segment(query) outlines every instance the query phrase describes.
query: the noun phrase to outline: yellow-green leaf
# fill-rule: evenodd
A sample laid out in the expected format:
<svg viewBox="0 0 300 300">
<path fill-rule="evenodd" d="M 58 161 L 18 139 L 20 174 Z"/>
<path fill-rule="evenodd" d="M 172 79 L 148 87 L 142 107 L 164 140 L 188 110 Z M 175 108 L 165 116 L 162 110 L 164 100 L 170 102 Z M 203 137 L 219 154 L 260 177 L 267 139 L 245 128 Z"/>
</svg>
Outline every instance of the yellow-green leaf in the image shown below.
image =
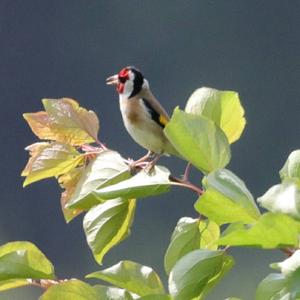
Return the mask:
<svg viewBox="0 0 300 300">
<path fill-rule="evenodd" d="M 164 265 L 166 273 L 169 274 L 171 270 L 177 261 L 182 257 L 191 251 L 195 250 L 200 248 L 200 241 L 199 220 L 187 217 L 183 217 L 178 221 L 176 226 L 172 234 L 171 238 L 170 243 L 165 254 L 164 261 Z"/>
<path fill-rule="evenodd" d="M 30 153 L 31 156 L 26 166 L 21 175 L 26 177 L 23 186 L 25 186 L 42 179 L 60 175 L 68 172 L 84 161 L 84 155 L 77 152 L 75 148 L 69 145 L 58 143 L 44 143 L 36 143 L 31 145 L 26 148 Z"/>
<path fill-rule="evenodd" d="M 244 110 L 240 102 L 238 93 L 231 91 L 222 91 L 215 89 L 206 87 L 202 87 L 194 91 L 188 100 L 186 106 L 185 111 L 189 113 L 200 115 L 208 118 L 212 120 L 223 130 L 227 137 L 230 143 L 232 143 L 239 139 L 244 129 L 246 122 L 244 115 Z"/>
<path fill-rule="evenodd" d="M 286 179 L 283 183 L 272 186 L 265 194 L 257 199 L 258 203 L 263 207 L 268 210 L 274 213 L 283 213 L 288 215 L 292 217 L 297 220 L 300 220 L 300 188 L 298 184 L 293 179 L 288 180 Z"/>
<path fill-rule="evenodd" d="M 127 200 L 121 199 L 116 199 L 112 200 L 109 200 L 90 209 L 85 216 L 83 221 L 83 225 L 87 240 L 96 260 L 100 264 L 102 264 L 102 260 L 105 254 L 113 247 L 126 238 L 129 234 L 136 206 L 136 199 L 131 199 Z"/>
<path fill-rule="evenodd" d="M 170 172 L 167 168 L 160 166 L 154 166 L 150 173 L 143 170 L 134 176 L 126 180 L 95 190 L 94 194 L 102 199 L 111 199 L 119 197 L 126 199 L 137 198 L 142 198 L 146 197 L 160 194 L 169 191 L 171 183 L 170 179 L 169 181 Z"/>
<path fill-rule="evenodd" d="M 199 223 L 200 239 L 200 249 L 202 249 L 217 250 L 218 246 L 217 245 L 217 240 L 219 239 L 220 233 L 220 229 L 219 225 L 214 222 L 207 219 L 205 220 L 201 220 Z"/>
<path fill-rule="evenodd" d="M 260 247 L 266 249 L 289 247 L 297 247 L 299 243 L 300 223 L 284 214 L 276 214 L 268 212 L 262 215 L 255 224 L 246 226 L 240 223 L 232 224 L 223 232 L 223 236 L 219 239 L 218 244 L 226 246 L 251 246 Z"/>
<path fill-rule="evenodd" d="M 54 285 L 47 289 L 45 293 L 40 297 L 40 300 L 99 300 L 101 299 L 96 289 L 84 282 L 77 280 L 71 280 Z"/>
<path fill-rule="evenodd" d="M 93 111 L 89 111 L 79 106 L 79 105 L 75 100 L 67 98 L 63 98 L 59 99 L 43 99 L 42 101 L 46 111 L 42 111 L 34 113 L 26 113 L 22 115 L 28 123 L 35 135 L 37 135 L 40 139 L 51 140 L 72 145 L 80 145 L 97 141 L 97 137 L 99 129 L 99 121 L 96 115 Z"/>
<path fill-rule="evenodd" d="M 227 255 L 224 251 L 202 250 L 194 250 L 182 257 L 173 267 L 169 276 L 169 291 L 173 300 L 186 300 L 188 299 L 193 300 L 204 299 L 205 295 L 210 291 L 233 266 L 234 262 L 232 257 Z"/>
<path fill-rule="evenodd" d="M 125 289 L 121 289 L 116 287 L 111 286 L 97 285 L 96 285 L 92 287 L 96 290 L 99 297 L 99 300 L 132 300 L 136 299 L 131 295 L 131 293 Z"/>
<path fill-rule="evenodd" d="M 135 262 L 126 260 L 127 261 L 121 261 L 115 265 L 103 270 L 89 274 L 86 278 L 95 278 L 100 279 L 116 286 L 120 288 L 123 288 L 131 292 L 140 296 L 144 296 L 154 294 L 163 294 L 165 293 L 163 285 L 157 273 L 151 268 L 147 266 L 142 265 Z"/>
<path fill-rule="evenodd" d="M 204 117 L 187 113 L 176 107 L 170 120 L 164 130 L 166 136 L 180 154 L 183 157 L 194 165 L 203 172 L 206 173 L 225 167 L 229 163 L 231 155 L 228 140 L 223 131 L 212 121 Z"/>
<path fill-rule="evenodd" d="M 293 292 L 293 288 L 297 288 L 298 284 L 295 285 L 292 277 L 290 280 L 283 275 L 284 274 L 276 273 L 271 273 L 259 283 L 259 284 L 256 291 L 255 300 L 275 300 L 294 299 L 298 299 L 296 298 L 292 298 L 290 297 Z M 296 292 L 294 295 L 296 296 Z"/>
<path fill-rule="evenodd" d="M 232 223 L 233 222 L 255 223 L 260 216 L 260 213 L 251 194 L 243 181 L 230 171 L 226 169 L 219 169 L 211 173 L 203 179 L 203 184 L 205 187 L 205 191 L 195 204 L 195 209 L 200 213 L 206 216 L 218 224 Z"/>
<path fill-rule="evenodd" d="M 58 178 L 58 181 L 61 187 L 65 189 L 61 194 L 61 205 L 64 216 L 65 219 L 67 223 L 80 214 L 83 210 L 79 209 L 70 209 L 67 205 L 69 202 L 75 190 L 81 176 L 84 170 L 84 167 L 79 167 L 71 170 L 67 173 L 62 175 Z"/>
<path fill-rule="evenodd" d="M 99 153 L 96 158 L 90 161 L 88 165 L 82 173 L 81 177 L 71 198 L 67 206 L 73 209 L 75 208 L 87 210 L 93 206 L 98 204 L 102 202 L 102 198 L 97 196 L 95 193 L 96 189 L 107 186 L 112 185 L 121 181 L 128 179 L 131 175 L 130 171 L 120 154 L 115 151 L 106 150 Z M 117 198 L 116 196 L 111 198 Z"/>
<path fill-rule="evenodd" d="M 167 273 L 169 273 L 177 261 L 182 257 L 193 250 L 202 249 L 217 250 L 217 241 L 220 234 L 220 230 L 218 225 L 212 221 L 206 220 L 193 219 L 188 217 L 182 217 L 178 222 L 172 234 L 171 240 L 165 255 L 164 262 L 164 266 Z"/>
<path fill-rule="evenodd" d="M 30 279 L 54 279 L 54 268 L 50 261 L 45 256 L 34 244 L 26 241 L 18 241 L 16 242 L 12 242 L 5 244 L 0 247 L 0 291 L 31 284 Z"/>
<path fill-rule="evenodd" d="M 8 280 L 1 280 L 0 283 L 0 292 L 3 291 L 7 290 L 24 286 L 29 285 L 31 284 L 31 280 L 25 279 L 10 279 Z"/>
<path fill-rule="evenodd" d="M 296 150 L 292 152 L 291 152 L 287 160 L 282 168 L 279 173 L 282 180 L 282 181 L 286 179 L 292 179 L 298 182 L 299 185 L 300 181 L 300 150 Z"/>
</svg>

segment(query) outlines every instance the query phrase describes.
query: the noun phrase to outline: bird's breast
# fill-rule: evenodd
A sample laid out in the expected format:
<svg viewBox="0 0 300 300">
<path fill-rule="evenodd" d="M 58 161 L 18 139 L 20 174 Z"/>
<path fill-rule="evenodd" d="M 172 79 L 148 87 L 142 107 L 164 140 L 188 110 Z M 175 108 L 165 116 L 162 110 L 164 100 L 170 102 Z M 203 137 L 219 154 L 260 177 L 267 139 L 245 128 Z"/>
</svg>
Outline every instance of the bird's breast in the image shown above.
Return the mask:
<svg viewBox="0 0 300 300">
<path fill-rule="evenodd" d="M 128 132 L 131 136 L 137 143 L 143 147 L 156 153 L 163 153 L 166 141 L 162 128 L 155 122 L 151 118 L 148 112 L 143 105 L 143 100 L 135 98 L 129 100 L 120 98 L 120 108 L 122 115 L 124 124 Z"/>
<path fill-rule="evenodd" d="M 120 99 L 120 108 L 124 122 L 126 123 L 128 122 L 133 123 L 135 124 L 140 122 L 142 117 L 142 108 L 139 99 L 130 99 L 132 100 L 124 99 Z"/>
</svg>

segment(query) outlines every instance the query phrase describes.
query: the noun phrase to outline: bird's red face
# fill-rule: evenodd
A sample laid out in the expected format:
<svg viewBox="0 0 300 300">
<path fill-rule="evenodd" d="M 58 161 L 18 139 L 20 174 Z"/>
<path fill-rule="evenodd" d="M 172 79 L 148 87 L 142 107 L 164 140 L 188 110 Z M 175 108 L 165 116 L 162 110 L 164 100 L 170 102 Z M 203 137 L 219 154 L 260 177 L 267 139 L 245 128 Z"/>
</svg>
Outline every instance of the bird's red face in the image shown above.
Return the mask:
<svg viewBox="0 0 300 300">
<path fill-rule="evenodd" d="M 129 81 L 129 72 L 128 68 L 123 68 L 118 74 L 118 81 L 119 81 L 116 88 L 119 94 L 122 94 L 124 91 L 125 84 L 128 79 Z"/>
<path fill-rule="evenodd" d="M 143 86 L 144 80 L 143 76 L 140 71 L 131 66 L 122 69 L 118 74 L 111 76 L 105 80 L 108 85 L 112 85 L 116 86 L 116 89 L 120 96 L 130 98 L 134 96 L 140 92 Z"/>
</svg>

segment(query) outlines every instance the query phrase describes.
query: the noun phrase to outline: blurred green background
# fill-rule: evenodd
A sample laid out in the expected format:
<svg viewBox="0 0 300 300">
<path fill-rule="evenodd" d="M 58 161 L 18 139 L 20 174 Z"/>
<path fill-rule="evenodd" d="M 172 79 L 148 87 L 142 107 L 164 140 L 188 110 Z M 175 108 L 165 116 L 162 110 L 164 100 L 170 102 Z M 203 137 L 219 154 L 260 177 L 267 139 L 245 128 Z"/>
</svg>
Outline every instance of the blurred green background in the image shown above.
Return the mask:
<svg viewBox="0 0 300 300">
<path fill-rule="evenodd" d="M 74 97 L 85 107 L 96 111 L 101 121 L 100 138 L 112 148 L 118 150 L 126 157 L 138 158 L 144 151 L 130 139 L 122 124 L 115 91 L 105 86 L 105 78 L 128 64 L 137 66 L 150 82 L 153 91 L 170 113 L 177 104 L 183 108 L 188 97 L 196 87 L 204 86 L 238 91 L 245 109 L 248 122 L 241 140 L 232 146 L 232 159 L 229 168 L 243 179 L 254 196 L 258 197 L 279 180 L 278 171 L 291 151 L 300 147 L 300 85 L 300 1 L 178 1 L 142 1 L 138 0 L 120 1 L 67 0 L 63 1 L 0 0 L 0 46 L 1 137 L 1 181 L 0 244 L 15 240 L 29 240 L 36 244 L 54 264 L 58 278 L 81 277 L 100 268 L 95 262 L 85 240 L 80 217 L 68 225 L 64 222 L 59 203 L 60 190 L 54 180 L 45 180 L 23 189 L 20 173 L 27 160 L 27 154 L 23 150 L 26 145 L 33 143 L 36 139 L 22 118 L 22 113 L 41 110 L 41 98 Z M 196 216 L 193 207 L 195 196 L 191 192 L 175 189 L 168 194 L 139 201 L 131 237 L 114 249 L 104 258 L 104 268 L 123 259 L 130 259 L 153 267 L 166 280 L 162 265 L 164 253 L 177 220 L 182 216 Z M 253 299 L 256 286 L 270 271 L 268 264 L 284 258 L 279 251 L 259 251 L 252 249 L 234 249 L 229 251 L 236 257 L 236 266 L 208 298 L 212 300 L 235 296 L 248 300 Z M 41 292 L 35 288 L 23 288 L 0 294 L 0 299 L 36 299 Z M 161 161 L 177 175 L 183 173 L 184 163 L 174 158 L 166 158 Z M 195 182 L 201 180 L 196 172 L 192 174 Z"/>
</svg>

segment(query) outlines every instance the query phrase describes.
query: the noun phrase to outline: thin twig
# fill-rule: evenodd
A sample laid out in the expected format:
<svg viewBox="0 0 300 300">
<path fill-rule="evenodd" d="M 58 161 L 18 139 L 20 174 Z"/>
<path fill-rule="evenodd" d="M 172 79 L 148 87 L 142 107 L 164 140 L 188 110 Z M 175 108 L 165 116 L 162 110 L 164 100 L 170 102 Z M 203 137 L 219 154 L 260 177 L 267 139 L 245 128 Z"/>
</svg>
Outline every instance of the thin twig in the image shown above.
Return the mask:
<svg viewBox="0 0 300 300">
<path fill-rule="evenodd" d="M 229 245 L 225 246 L 225 247 L 221 249 L 221 250 L 225 252 L 231 247 Z"/>
<path fill-rule="evenodd" d="M 192 163 L 188 162 L 186 167 L 185 170 L 183 177 L 183 179 L 185 182 L 188 181 L 190 169 L 191 168 L 191 164 Z"/>
<path fill-rule="evenodd" d="M 172 175 L 170 175 L 169 178 L 173 183 L 174 181 L 173 185 L 181 186 L 189 189 L 197 193 L 197 195 L 201 196 L 204 192 L 201 188 L 195 185 L 188 181 L 185 181 L 176 177 L 175 177 Z"/>
<path fill-rule="evenodd" d="M 100 151 L 104 150 L 99 147 L 95 147 L 91 145 L 87 144 L 85 144 L 81 146 L 82 151 L 87 152 L 102 152 Z"/>
<path fill-rule="evenodd" d="M 293 255 L 295 251 L 295 250 L 288 248 L 281 248 L 280 250 L 284 253 L 289 257 Z"/>
<path fill-rule="evenodd" d="M 75 280 L 75 278 L 70 278 L 72 279 L 54 279 L 56 280 L 50 279 L 27 279 L 27 280 L 30 284 L 31 285 L 36 286 L 38 287 L 46 290 L 47 289 L 54 285 L 55 285 L 71 280 Z"/>
</svg>

